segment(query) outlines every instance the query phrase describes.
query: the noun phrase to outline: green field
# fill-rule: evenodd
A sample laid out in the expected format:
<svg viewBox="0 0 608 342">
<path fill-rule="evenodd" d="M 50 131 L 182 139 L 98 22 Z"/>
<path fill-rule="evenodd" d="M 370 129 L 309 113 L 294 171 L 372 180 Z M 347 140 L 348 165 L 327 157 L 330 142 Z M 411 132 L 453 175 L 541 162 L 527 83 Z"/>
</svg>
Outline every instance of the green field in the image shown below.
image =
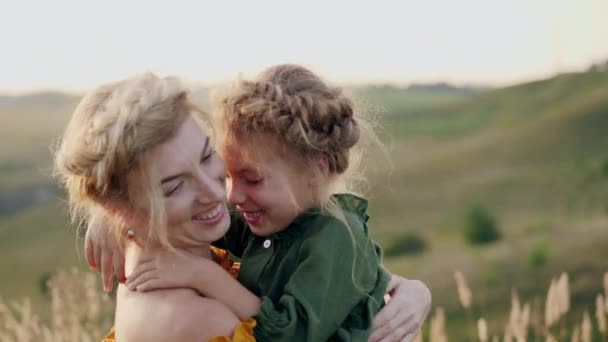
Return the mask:
<svg viewBox="0 0 608 342">
<path fill-rule="evenodd" d="M 363 87 L 350 90 L 364 110 L 378 115 L 383 125 L 381 134 L 389 151 L 390 163 L 376 153 L 364 159 L 370 187 L 371 223 L 373 235 L 386 248 L 398 251 L 384 259 L 390 270 L 404 276 L 423 280 L 432 289 L 434 305 L 445 306 L 452 335 L 457 338 L 464 317 L 458 305 L 453 275 L 455 269 L 462 270 L 473 289 L 476 308 L 489 318 L 491 332 L 504 328 L 505 309 L 509 308 L 511 287 L 519 289 L 523 301 L 545 296 L 551 277 L 565 271 L 570 272 L 574 310 L 590 306 L 596 293 L 600 291 L 602 274 L 608 270 L 608 71 L 594 71 L 585 73 L 563 74 L 550 79 L 498 89 L 462 89 L 446 87 Z M 51 186 L 49 145 L 58 136 L 78 98 L 59 94 L 43 94 L 24 98 L 0 97 L 0 134 L 4 143 L 0 149 L 0 193 L 6 198 L 45 187 L 54 199 L 24 206 L 0 215 L 0 296 L 6 298 L 32 297 L 36 306 L 45 313 L 46 298 L 40 288 L 41 280 L 56 270 L 74 265 L 84 268 L 84 260 L 76 251 L 75 234 L 69 227 L 60 193 Z M 466 212 L 474 205 L 485 207 L 495 217 L 503 239 L 485 246 L 472 246 L 464 241 L 462 232 Z M 415 254 L 399 254 L 399 242 L 413 234 L 424 241 L 424 247 Z"/>
</svg>

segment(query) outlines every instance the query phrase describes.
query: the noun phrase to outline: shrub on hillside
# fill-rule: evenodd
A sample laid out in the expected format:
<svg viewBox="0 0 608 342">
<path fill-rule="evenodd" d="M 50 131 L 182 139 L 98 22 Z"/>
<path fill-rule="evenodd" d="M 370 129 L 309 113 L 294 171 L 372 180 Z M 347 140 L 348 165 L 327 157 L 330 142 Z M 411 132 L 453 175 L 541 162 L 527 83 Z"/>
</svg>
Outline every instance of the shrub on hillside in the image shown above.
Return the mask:
<svg viewBox="0 0 608 342">
<path fill-rule="evenodd" d="M 496 219 L 490 211 L 481 205 L 475 205 L 470 208 L 465 217 L 465 227 L 464 232 L 466 240 L 470 243 L 476 245 L 480 245 L 490 243 L 499 240 L 501 237 Z"/>
<path fill-rule="evenodd" d="M 549 248 L 549 244 L 545 241 L 541 241 L 534 246 L 530 252 L 528 259 L 528 263 L 531 268 L 536 271 L 544 266 L 548 260 Z"/>
<path fill-rule="evenodd" d="M 397 238 L 394 242 L 385 249 L 385 255 L 388 256 L 411 255 L 421 253 L 427 248 L 427 244 L 425 240 L 420 236 L 414 232 L 410 232 Z"/>
<path fill-rule="evenodd" d="M 601 172 L 603 176 L 608 176 L 608 158 L 602 162 L 601 168 Z"/>
</svg>

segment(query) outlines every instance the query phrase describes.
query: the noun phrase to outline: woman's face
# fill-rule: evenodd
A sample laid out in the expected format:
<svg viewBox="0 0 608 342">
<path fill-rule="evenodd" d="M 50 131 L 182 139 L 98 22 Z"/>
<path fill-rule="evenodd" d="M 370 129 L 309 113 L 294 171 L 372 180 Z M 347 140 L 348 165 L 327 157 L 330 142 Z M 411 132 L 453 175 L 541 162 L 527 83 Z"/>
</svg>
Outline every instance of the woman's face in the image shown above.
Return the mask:
<svg viewBox="0 0 608 342">
<path fill-rule="evenodd" d="M 189 247 L 193 242 L 208 243 L 220 239 L 226 232 L 229 226 L 230 220 L 225 200 L 225 171 L 224 162 L 212 148 L 209 137 L 204 133 L 194 119 L 190 117 L 182 125 L 175 137 L 149 151 L 148 159 L 152 168 L 156 169 L 167 217 L 169 240 L 177 247 Z M 144 197 L 138 197 L 146 193 L 142 189 L 142 182 L 137 179 L 138 173 L 133 173 L 128 176 L 129 185 L 135 184 L 134 188 L 135 198 L 140 198 L 142 204 L 147 202 Z M 195 240 L 188 243 L 188 239 Z"/>
</svg>

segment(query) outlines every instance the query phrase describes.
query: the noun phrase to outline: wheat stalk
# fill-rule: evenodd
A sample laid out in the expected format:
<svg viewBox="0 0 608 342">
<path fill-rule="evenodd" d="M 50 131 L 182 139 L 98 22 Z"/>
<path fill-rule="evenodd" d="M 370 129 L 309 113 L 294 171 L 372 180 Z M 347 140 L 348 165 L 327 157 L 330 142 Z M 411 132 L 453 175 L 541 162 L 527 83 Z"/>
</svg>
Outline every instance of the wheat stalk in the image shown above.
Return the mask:
<svg viewBox="0 0 608 342">
<path fill-rule="evenodd" d="M 471 307 L 472 299 L 472 292 L 468 286 L 465 277 L 461 271 L 458 270 L 454 272 L 454 277 L 456 282 L 459 300 L 461 304 L 465 309 L 469 309 Z"/>
<path fill-rule="evenodd" d="M 596 316 L 598 324 L 598 329 L 602 335 L 603 336 L 607 335 L 606 334 L 607 326 L 605 314 L 604 301 L 602 294 L 598 294 L 596 298 Z"/>
<path fill-rule="evenodd" d="M 590 317 L 588 311 L 585 311 L 583 315 L 583 319 L 581 327 L 581 341 L 584 342 L 591 342 L 591 337 L 592 325 Z"/>
<path fill-rule="evenodd" d="M 447 335 L 445 329 L 445 313 L 443 307 L 437 307 L 434 317 L 431 318 L 430 327 L 430 342 L 447 342 Z"/>
<path fill-rule="evenodd" d="M 480 318 L 477 323 L 478 331 L 478 335 L 480 342 L 487 342 L 488 340 L 488 329 L 486 321 L 484 318 Z"/>
</svg>

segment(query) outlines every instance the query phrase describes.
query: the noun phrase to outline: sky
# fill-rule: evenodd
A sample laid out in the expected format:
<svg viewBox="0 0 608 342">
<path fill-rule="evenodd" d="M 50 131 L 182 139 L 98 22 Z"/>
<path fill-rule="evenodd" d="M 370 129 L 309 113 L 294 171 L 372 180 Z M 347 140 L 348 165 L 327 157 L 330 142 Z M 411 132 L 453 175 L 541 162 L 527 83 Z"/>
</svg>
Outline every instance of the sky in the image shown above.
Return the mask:
<svg viewBox="0 0 608 342">
<path fill-rule="evenodd" d="M 0 4 L 0 93 L 12 94 L 51 89 L 78 92 L 112 80 L 149 70 L 162 75 L 174 74 L 194 82 L 210 85 L 230 80 L 239 74 L 252 75 L 268 66 L 280 63 L 298 63 L 309 67 L 331 81 L 347 84 L 384 83 L 403 85 L 420 82 L 441 82 L 501 86 L 549 76 L 559 72 L 584 70 L 592 64 L 608 60 L 608 0 L 508 0 L 348 1 L 333 0 L 281 1 L 84 1 L 41 1 L 21 0 Z"/>
</svg>

